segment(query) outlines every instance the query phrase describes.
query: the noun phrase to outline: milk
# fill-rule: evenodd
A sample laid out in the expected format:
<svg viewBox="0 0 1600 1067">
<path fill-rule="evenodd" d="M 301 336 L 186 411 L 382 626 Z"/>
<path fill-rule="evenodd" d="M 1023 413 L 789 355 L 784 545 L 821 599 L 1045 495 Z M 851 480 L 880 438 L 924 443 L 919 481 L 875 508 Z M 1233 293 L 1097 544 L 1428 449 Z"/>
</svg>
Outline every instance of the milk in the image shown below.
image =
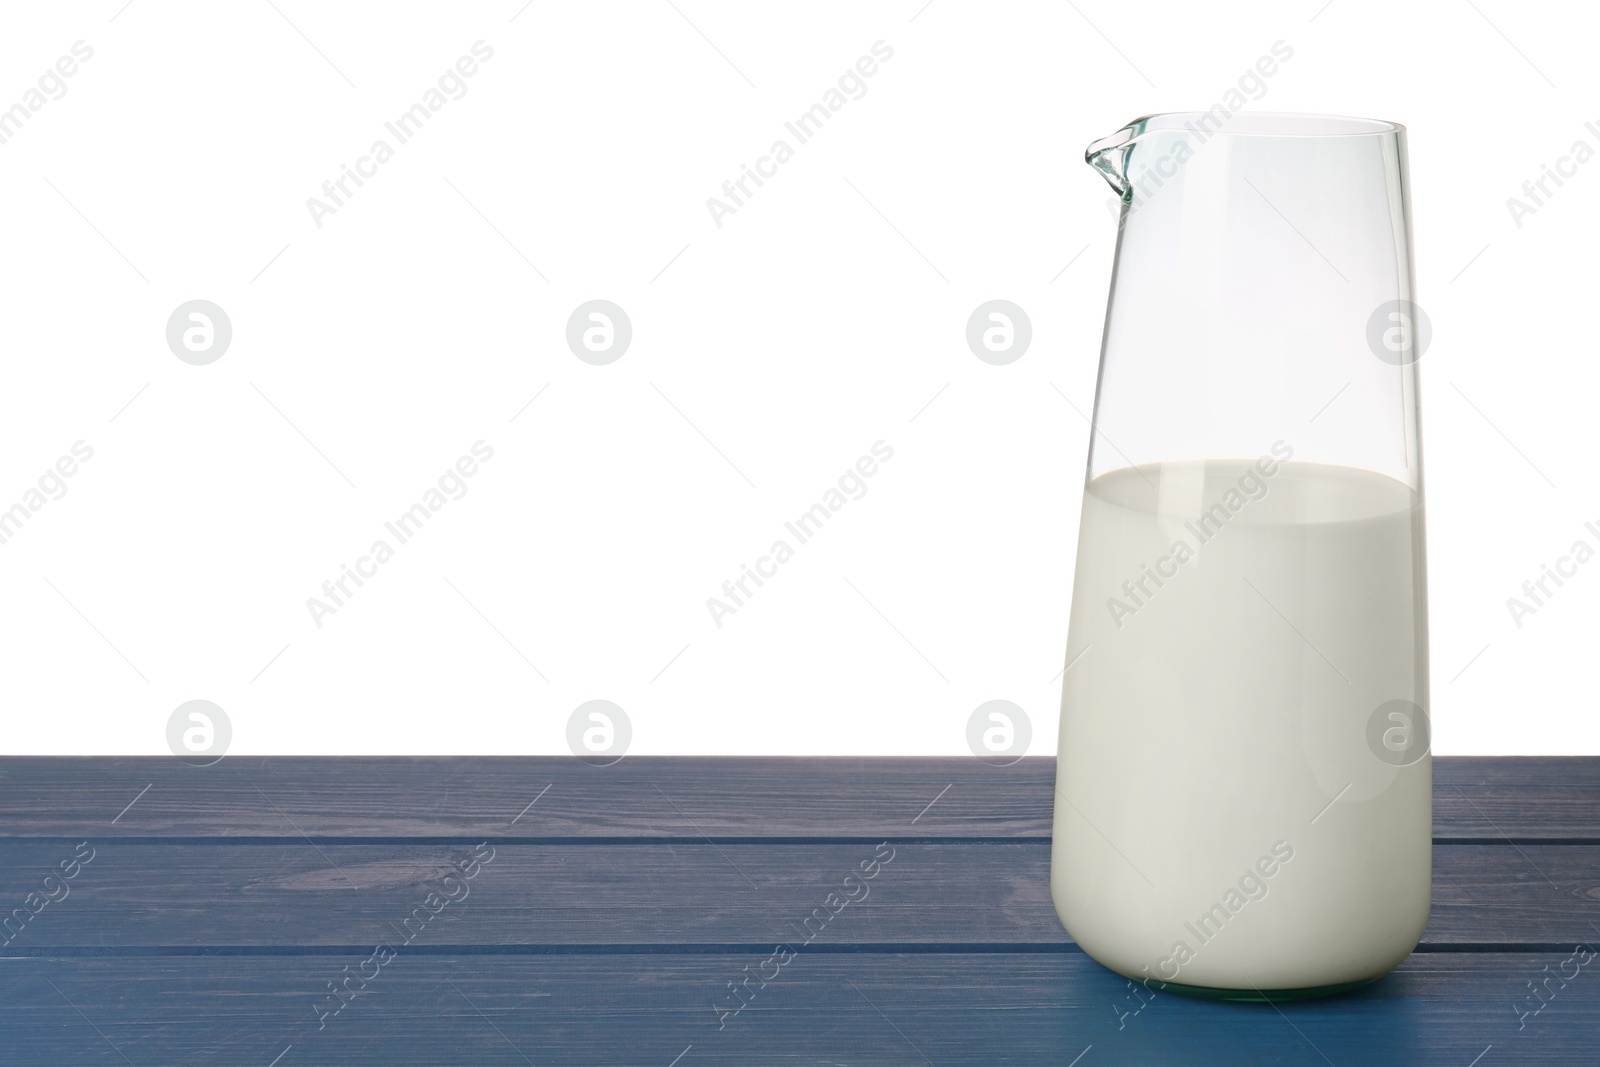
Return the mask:
<svg viewBox="0 0 1600 1067">
<path fill-rule="evenodd" d="M 1428 707 L 1422 515 L 1415 489 L 1379 473 L 1291 460 L 1283 443 L 1262 459 L 1163 464 L 1112 471 L 1094 479 L 1085 491 L 1063 692 L 1052 861 L 1052 897 L 1069 934 L 1096 960 L 1129 977 L 1246 992 L 1331 986 L 1381 976 L 1416 945 L 1428 918 L 1431 874 L 1431 769 L 1420 749 L 1407 766 L 1381 759 L 1369 742 L 1369 723 L 1381 705 L 1401 698 Z"/>
</svg>

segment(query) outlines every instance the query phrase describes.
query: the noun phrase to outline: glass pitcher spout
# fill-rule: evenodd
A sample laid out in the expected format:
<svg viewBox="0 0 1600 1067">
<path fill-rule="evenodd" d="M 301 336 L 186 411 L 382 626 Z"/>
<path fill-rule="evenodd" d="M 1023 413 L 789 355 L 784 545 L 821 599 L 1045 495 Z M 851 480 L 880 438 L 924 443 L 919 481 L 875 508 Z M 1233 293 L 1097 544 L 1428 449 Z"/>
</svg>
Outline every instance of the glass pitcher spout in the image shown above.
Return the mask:
<svg viewBox="0 0 1600 1067">
<path fill-rule="evenodd" d="M 1144 120 L 1139 119 L 1108 136 L 1095 141 L 1085 149 L 1085 160 L 1104 177 L 1118 195 L 1126 201 L 1131 195 L 1132 188 L 1127 175 L 1126 165 L 1133 143 Z"/>
</svg>

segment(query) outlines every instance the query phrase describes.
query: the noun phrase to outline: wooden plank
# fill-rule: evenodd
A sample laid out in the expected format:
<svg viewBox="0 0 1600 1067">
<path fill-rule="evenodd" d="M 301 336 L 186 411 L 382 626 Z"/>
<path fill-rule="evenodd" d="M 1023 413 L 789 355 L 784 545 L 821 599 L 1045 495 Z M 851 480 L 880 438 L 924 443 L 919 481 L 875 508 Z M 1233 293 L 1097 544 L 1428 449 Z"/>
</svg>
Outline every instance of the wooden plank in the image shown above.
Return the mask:
<svg viewBox="0 0 1600 1067">
<path fill-rule="evenodd" d="M 571 757 L 233 758 L 197 769 L 172 758 L 0 758 L 0 836 L 9 837 L 350 837 L 475 839 L 511 835 L 540 840 L 630 838 L 849 838 L 881 840 L 888 826 L 906 838 L 1002 838 L 1047 836 L 1054 760 L 1033 760 L 1008 768 L 992 768 L 975 759 L 632 758 L 598 769 Z"/>
<path fill-rule="evenodd" d="M 1577 841 L 1600 843 L 1600 757 L 1538 757 L 1452 757 L 1434 759 L 1434 831 L 1436 839 L 1461 839 L 1535 841 Z"/>
<path fill-rule="evenodd" d="M 1575 978 L 1551 981 L 1544 1008 L 1534 1016 L 1528 985 L 1562 968 L 1566 954 L 1419 954 L 1381 982 L 1340 998 L 1272 1006 L 1203 1002 L 1159 992 L 1147 1000 L 1083 955 L 801 954 L 787 961 L 738 1015 L 718 1016 L 734 1004 L 727 984 L 762 966 L 767 955 L 398 956 L 378 968 L 361 994 L 332 1016 L 327 985 L 359 966 L 362 956 L 0 960 L 0 1044 L 8 1063 L 98 1065 L 205 1063 L 284 1067 L 438 1064 L 676 1064 L 937 1064 L 941 1067 L 991 1067 L 998 1063 L 1059 1067 L 1119 1064 L 1448 1065 L 1524 1063 L 1592 1065 L 1600 1018 L 1600 962 L 1565 967 Z"/>
<path fill-rule="evenodd" d="M 481 839 L 495 834 L 535 839 L 677 838 L 858 839 L 1042 838 L 1049 837 L 1055 760 L 1032 756 L 1009 768 L 991 768 L 971 758 L 629 758 L 603 769 L 563 757 L 229 758 L 211 767 L 192 768 L 172 758 L 0 758 L 0 837 L 264 837 Z M 1435 833 L 1444 840 L 1568 840 L 1600 843 L 1600 757 L 1436 758 Z"/>
<path fill-rule="evenodd" d="M 444 879 L 474 854 L 473 846 L 440 844 L 232 844 L 216 841 L 145 843 L 112 840 L 92 843 L 93 859 L 27 922 L 0 929 L 0 952 L 49 954 L 69 948 L 327 946 L 356 948 L 395 938 L 403 926 L 425 952 L 476 946 L 758 946 L 802 936 L 796 929 L 820 911 L 826 919 L 830 894 L 861 896 L 824 923 L 813 919 L 820 946 L 1005 946 L 1059 950 L 1069 944 L 1049 897 L 1049 845 L 1043 841 L 867 844 L 710 844 L 652 843 L 564 845 L 491 844 L 493 858 L 471 878 Z M 1435 847 L 1434 909 L 1424 944 L 1545 948 L 1600 936 L 1600 846 L 1466 844 Z M 0 841 L 0 905 L 7 911 L 46 889 L 45 875 L 74 854 L 67 842 Z M 453 902 L 415 913 L 432 892 Z M 877 876 L 845 883 L 864 863 Z"/>
</svg>

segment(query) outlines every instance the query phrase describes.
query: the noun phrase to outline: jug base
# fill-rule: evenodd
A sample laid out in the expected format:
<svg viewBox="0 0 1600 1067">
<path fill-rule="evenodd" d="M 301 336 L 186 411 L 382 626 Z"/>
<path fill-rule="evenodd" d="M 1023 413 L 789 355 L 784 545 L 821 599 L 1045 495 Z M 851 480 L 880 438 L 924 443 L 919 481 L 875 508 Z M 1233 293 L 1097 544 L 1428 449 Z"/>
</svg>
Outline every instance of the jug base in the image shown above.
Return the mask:
<svg viewBox="0 0 1600 1067">
<path fill-rule="evenodd" d="M 1283 1003 L 1338 995 L 1371 984 L 1377 978 L 1367 978 L 1354 981 L 1323 986 L 1280 989 L 1240 989 L 1218 988 L 1149 980 L 1147 984 L 1163 992 L 1171 992 L 1200 999 L 1255 1003 Z"/>
</svg>

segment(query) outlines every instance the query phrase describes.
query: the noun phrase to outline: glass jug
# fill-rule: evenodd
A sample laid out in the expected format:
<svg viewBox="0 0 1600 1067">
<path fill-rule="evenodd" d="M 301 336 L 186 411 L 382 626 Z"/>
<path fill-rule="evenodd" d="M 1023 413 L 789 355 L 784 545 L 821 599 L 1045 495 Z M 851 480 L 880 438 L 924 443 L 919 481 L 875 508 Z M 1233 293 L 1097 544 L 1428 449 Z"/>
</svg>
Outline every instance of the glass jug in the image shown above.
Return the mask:
<svg viewBox="0 0 1600 1067">
<path fill-rule="evenodd" d="M 1146 116 L 1089 147 L 1086 157 L 1121 197 L 1119 232 L 1101 354 L 1063 680 L 1051 891 L 1065 928 L 1093 959 L 1146 985 L 1235 999 L 1285 999 L 1346 989 L 1386 974 L 1414 949 L 1430 915 L 1431 801 L 1423 517 L 1416 363 L 1429 337 L 1413 294 L 1405 129 L 1388 121 L 1314 116 L 1216 112 Z"/>
</svg>

